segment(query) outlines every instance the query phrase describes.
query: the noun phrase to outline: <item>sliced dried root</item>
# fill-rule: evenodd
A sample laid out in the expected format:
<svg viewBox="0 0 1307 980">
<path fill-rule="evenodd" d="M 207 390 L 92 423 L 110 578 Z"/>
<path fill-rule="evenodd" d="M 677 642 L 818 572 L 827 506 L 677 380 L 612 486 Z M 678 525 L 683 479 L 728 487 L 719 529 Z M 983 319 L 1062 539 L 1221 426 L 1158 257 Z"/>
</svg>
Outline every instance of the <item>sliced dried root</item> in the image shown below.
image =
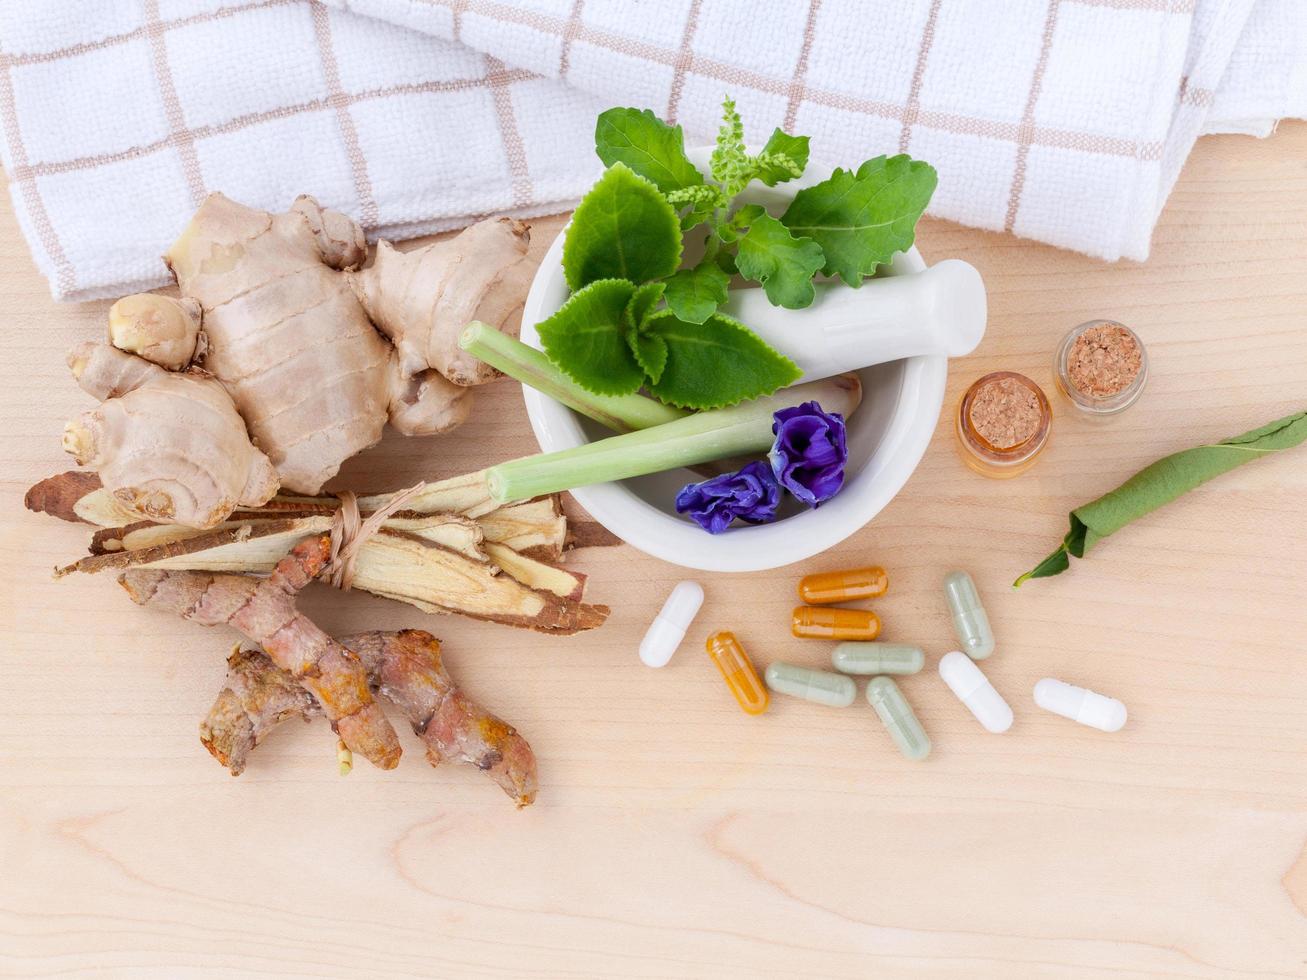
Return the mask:
<svg viewBox="0 0 1307 980">
<path fill-rule="evenodd" d="M 560 494 L 485 510 L 486 500 L 480 473 L 429 485 L 393 517 L 398 520 L 432 514 L 457 514 L 480 523 L 486 540 L 502 543 L 528 555 L 550 561 L 573 548 L 619 545 L 621 541 L 585 514 L 565 514 Z M 29 490 L 24 502 L 29 510 L 46 513 L 65 521 L 86 523 L 116 531 L 128 528 L 133 530 L 151 525 L 115 503 L 94 474 L 71 471 L 41 481 Z M 336 497 L 296 497 L 279 495 L 258 508 L 241 508 L 234 512 L 231 520 L 240 522 L 264 518 L 334 514 L 340 503 Z M 359 497 L 360 512 L 365 516 L 387 501 L 389 493 Z M 104 548 L 115 548 L 111 540 L 122 536 L 112 532 L 98 539 Z"/>
<path fill-rule="evenodd" d="M 355 563 L 354 586 L 432 612 L 451 613 L 550 633 L 569 634 L 599 626 L 607 619 L 608 607 L 580 602 L 576 590 L 584 586 L 584 579 L 556 569 L 550 572 L 544 563 L 525 558 L 515 563 L 524 575 L 546 583 L 542 588 L 519 579 L 512 573 L 499 575 L 500 566 L 482 552 L 475 558 L 410 532 L 384 529 L 361 545 Z M 107 550 L 59 569 L 55 574 L 90 573 L 129 568 L 230 573 L 262 573 L 274 569 L 286 552 L 310 535 L 329 542 L 330 517 L 320 515 L 304 518 L 279 518 L 246 522 L 178 539 L 152 527 L 127 534 L 149 534 L 166 540 L 132 550 Z M 432 532 L 468 532 L 462 524 L 435 524 Z"/>
</svg>

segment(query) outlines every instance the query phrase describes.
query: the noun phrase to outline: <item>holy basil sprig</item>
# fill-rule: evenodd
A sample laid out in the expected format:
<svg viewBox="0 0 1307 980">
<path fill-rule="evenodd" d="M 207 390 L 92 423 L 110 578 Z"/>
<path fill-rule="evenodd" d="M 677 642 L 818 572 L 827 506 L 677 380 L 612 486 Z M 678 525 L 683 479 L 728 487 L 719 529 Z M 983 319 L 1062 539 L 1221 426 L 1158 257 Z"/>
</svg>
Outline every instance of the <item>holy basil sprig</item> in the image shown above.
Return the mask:
<svg viewBox="0 0 1307 980">
<path fill-rule="evenodd" d="M 653 181 L 638 175 L 624 163 L 616 160 L 576 209 L 564 241 L 563 270 L 573 294 L 558 312 L 536 326 L 548 358 L 585 389 L 597 395 L 617 396 L 634 393 L 642 387 L 667 404 L 696 409 L 718 408 L 770 393 L 799 379 L 799 369 L 741 324 L 716 312 L 716 301 L 700 321 L 682 319 L 671 309 L 658 308 L 668 293 L 683 295 L 688 285 L 677 271 L 681 256 L 682 239 L 675 212 Z M 688 283 L 689 290 L 705 288 Z"/>
<path fill-rule="evenodd" d="M 927 205 L 938 181 L 933 167 L 903 155 L 870 159 L 854 171 L 836 169 L 829 179 L 799 191 L 784 213 L 776 217 L 757 205 L 738 207 L 733 199 L 754 180 L 769 186 L 801 176 L 809 159 L 809 139 L 776 129 L 758 154 L 747 153 L 741 121 L 732 101 L 727 100 L 707 179 L 685 155 L 681 128 L 668 125 L 648 110 L 613 108 L 600 115 L 596 130 L 596 151 L 606 165 L 621 163 L 652 182 L 677 211 L 683 231 L 690 232 L 706 224 L 704 256 L 694 267 L 679 271 L 668 284 L 666 304 L 682 321 L 703 322 L 725 301 L 729 275 L 736 273 L 761 284 L 773 305 L 799 309 L 813 301 L 812 279 L 817 273 L 838 277 L 854 288 L 913 241 L 915 225 Z"/>
<path fill-rule="evenodd" d="M 1069 531 L 1057 549 L 1034 568 L 1019 577 L 1013 584 L 1017 588 L 1028 579 L 1053 576 L 1069 569 L 1071 556 L 1082 558 L 1093 545 L 1132 522 L 1204 483 L 1247 462 L 1296 446 L 1307 440 L 1307 412 L 1299 412 L 1218 443 L 1199 446 L 1170 455 L 1146 467 L 1113 491 L 1072 511 Z"/>
<path fill-rule="evenodd" d="M 601 114 L 596 125 L 596 151 L 608 168 L 575 211 L 564 242 L 563 268 L 572 296 L 557 313 L 537 326 L 547 356 L 581 387 L 597 395 L 618 396 L 645 389 L 666 403 L 692 409 L 717 408 L 765 395 L 800 378 L 800 369 L 740 323 L 720 313 L 733 274 L 758 282 L 773 305 L 798 309 L 813 303 L 815 275 L 837 276 L 853 287 L 912 243 L 915 225 L 935 188 L 936 174 L 929 165 L 901 156 L 868 160 L 855 171 L 836 170 L 829 179 L 799 191 L 783 214 L 775 216 L 758 204 L 740 205 L 735 199 L 753 180 L 769 186 L 801 176 L 809 160 L 809 139 L 776 129 L 758 154 L 748 153 L 739 116 L 729 98 L 706 176 L 687 158 L 681 127 L 668 125 L 650 111 L 616 107 Z M 703 234 L 702 257 L 692 266 L 681 268 L 684 234 Z"/>
</svg>

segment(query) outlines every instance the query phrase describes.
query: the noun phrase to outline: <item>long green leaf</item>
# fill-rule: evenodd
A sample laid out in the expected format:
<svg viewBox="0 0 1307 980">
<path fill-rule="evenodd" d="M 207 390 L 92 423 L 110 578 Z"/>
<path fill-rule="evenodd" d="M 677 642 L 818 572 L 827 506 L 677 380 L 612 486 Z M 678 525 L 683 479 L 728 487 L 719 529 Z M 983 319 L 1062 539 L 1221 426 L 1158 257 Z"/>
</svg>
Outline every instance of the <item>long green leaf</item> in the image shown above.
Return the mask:
<svg viewBox="0 0 1307 980">
<path fill-rule="evenodd" d="M 1061 545 L 1041 563 L 1014 581 L 1015 588 L 1028 579 L 1056 575 L 1070 567 L 1069 555 L 1080 558 L 1099 541 L 1198 486 L 1243 464 L 1298 445 L 1307 440 L 1307 412 L 1299 412 L 1223 441 L 1178 452 L 1153 463 L 1107 494 L 1072 511 L 1070 515 L 1070 528 Z"/>
</svg>

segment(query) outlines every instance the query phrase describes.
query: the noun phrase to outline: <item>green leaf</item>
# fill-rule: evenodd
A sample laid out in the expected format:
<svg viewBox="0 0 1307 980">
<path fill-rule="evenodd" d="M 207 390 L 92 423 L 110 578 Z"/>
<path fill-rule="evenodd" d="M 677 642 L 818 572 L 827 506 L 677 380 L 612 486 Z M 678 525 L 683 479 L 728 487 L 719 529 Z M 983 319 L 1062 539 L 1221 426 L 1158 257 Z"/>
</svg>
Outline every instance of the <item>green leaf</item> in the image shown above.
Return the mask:
<svg viewBox="0 0 1307 980">
<path fill-rule="evenodd" d="M 739 322 L 718 313 L 701 324 L 682 321 L 665 309 L 646 320 L 644 332 L 662 338 L 667 348 L 666 364 L 657 383 L 649 384 L 649 390 L 663 402 L 685 408 L 706 409 L 723 407 L 771 393 L 797 380 L 802 373 L 794 363 L 771 348 Z"/>
<path fill-rule="evenodd" d="M 686 156 L 681 126 L 669 126 L 650 111 L 631 108 L 613 108 L 599 114 L 595 133 L 596 153 L 606 166 L 621 162 L 640 175 L 651 181 L 663 192 L 703 184 L 704 177 Z"/>
<path fill-rule="evenodd" d="M 641 332 L 644 324 L 662 298 L 666 285 L 662 282 L 644 284 L 633 293 L 624 313 L 624 334 L 629 347 L 636 361 L 646 376 L 655 383 L 660 378 L 665 364 L 667 355 L 666 346 L 660 338 Z"/>
<path fill-rule="evenodd" d="M 1307 440 L 1307 412 L 1299 412 L 1221 442 L 1197 447 L 1170 455 L 1146 467 L 1117 488 L 1097 499 L 1073 510 L 1070 515 L 1070 528 L 1060 548 L 1013 584 L 1019 585 L 1027 579 L 1057 574 L 1069 567 L 1068 554 L 1080 559 L 1099 541 L 1206 482 L 1252 460 L 1297 446 Z"/>
<path fill-rule="evenodd" d="M 1028 579 L 1053 576 L 1069 568 L 1069 557 L 1065 546 L 1060 544 L 1057 549 L 1034 568 L 1018 577 L 1013 584 L 1013 588 L 1018 588 Z"/>
<path fill-rule="evenodd" d="M 666 282 L 666 296 L 668 307 L 677 318 L 686 322 L 701 323 L 708 319 L 727 299 L 727 292 L 730 278 L 717 264 L 715 258 L 709 256 L 694 268 L 680 270 Z"/>
<path fill-rule="evenodd" d="M 816 240 L 826 257 L 825 275 L 838 276 L 847 284 L 856 287 L 881 264 L 889 262 L 894 253 L 907 249 L 913 243 L 915 224 L 929 202 L 938 178 L 930 165 L 902 155 L 865 161 L 856 173 L 837 168 L 828 180 L 799 191 L 780 220 L 795 234 Z"/>
<path fill-rule="evenodd" d="M 667 285 L 662 282 L 655 282 L 642 285 L 635 290 L 628 303 L 625 312 L 625 321 L 628 329 L 639 329 L 663 297 Z"/>
<path fill-rule="evenodd" d="M 552 362 L 586 390 L 599 395 L 619 395 L 635 393 L 642 384 L 644 373 L 628 346 L 626 311 L 637 289 L 630 281 L 610 279 L 594 282 L 575 293 L 554 315 L 536 326 L 546 353 Z"/>
<path fill-rule="evenodd" d="M 776 128 L 757 159 L 756 177 L 767 186 L 773 186 L 777 183 L 790 180 L 800 176 L 806 167 L 809 157 L 809 137 L 789 135 Z M 796 173 L 775 158 L 783 158 L 791 162 L 797 169 Z"/>
<path fill-rule="evenodd" d="M 668 350 L 665 340 L 659 335 L 632 331 L 627 334 L 628 342 L 637 362 L 643 370 L 649 384 L 656 385 L 662 378 L 668 357 Z"/>
<path fill-rule="evenodd" d="M 710 219 L 715 209 L 709 201 L 697 201 L 680 217 L 680 226 L 683 231 L 688 231 Z"/>
<path fill-rule="evenodd" d="M 757 211 L 747 216 L 748 230 L 739 241 L 736 262 L 739 272 L 747 278 L 761 283 L 772 305 L 793 309 L 805 308 L 812 303 L 814 296 L 812 277 L 823 267 L 825 260 L 821 247 L 810 238 L 797 238 L 780 222 L 755 205 L 744 211 Z"/>
<path fill-rule="evenodd" d="M 610 167 L 576 208 L 565 237 L 563 263 L 566 280 L 573 291 L 602 279 L 624 279 L 637 284 L 663 278 L 674 273 L 679 265 L 682 245 L 680 229 L 675 211 L 653 183 L 619 162 Z"/>
</svg>

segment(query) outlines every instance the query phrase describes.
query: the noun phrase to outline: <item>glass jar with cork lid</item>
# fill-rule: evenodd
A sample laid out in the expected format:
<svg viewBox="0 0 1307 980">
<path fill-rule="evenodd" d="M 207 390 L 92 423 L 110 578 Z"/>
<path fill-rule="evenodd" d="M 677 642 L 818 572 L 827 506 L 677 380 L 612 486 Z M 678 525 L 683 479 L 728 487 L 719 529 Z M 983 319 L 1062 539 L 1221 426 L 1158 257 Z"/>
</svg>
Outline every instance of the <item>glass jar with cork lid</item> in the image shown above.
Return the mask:
<svg viewBox="0 0 1307 980">
<path fill-rule="evenodd" d="M 1064 337 L 1054 357 L 1054 372 L 1058 389 L 1073 406 L 1087 417 L 1104 418 L 1113 416 L 1132 405 L 1142 392 L 1148 377 L 1148 360 L 1142 341 L 1133 330 L 1116 321 L 1099 319 L 1080 324 Z"/>
<path fill-rule="evenodd" d="M 963 394 L 955 418 L 955 429 L 962 458 L 969 467 L 986 476 L 1001 478 L 1012 477 L 1028 469 L 1047 445 L 1052 423 L 1052 411 L 1047 397 L 1040 387 L 1026 376 L 1011 371 L 1001 371 L 982 376 Z"/>
</svg>

